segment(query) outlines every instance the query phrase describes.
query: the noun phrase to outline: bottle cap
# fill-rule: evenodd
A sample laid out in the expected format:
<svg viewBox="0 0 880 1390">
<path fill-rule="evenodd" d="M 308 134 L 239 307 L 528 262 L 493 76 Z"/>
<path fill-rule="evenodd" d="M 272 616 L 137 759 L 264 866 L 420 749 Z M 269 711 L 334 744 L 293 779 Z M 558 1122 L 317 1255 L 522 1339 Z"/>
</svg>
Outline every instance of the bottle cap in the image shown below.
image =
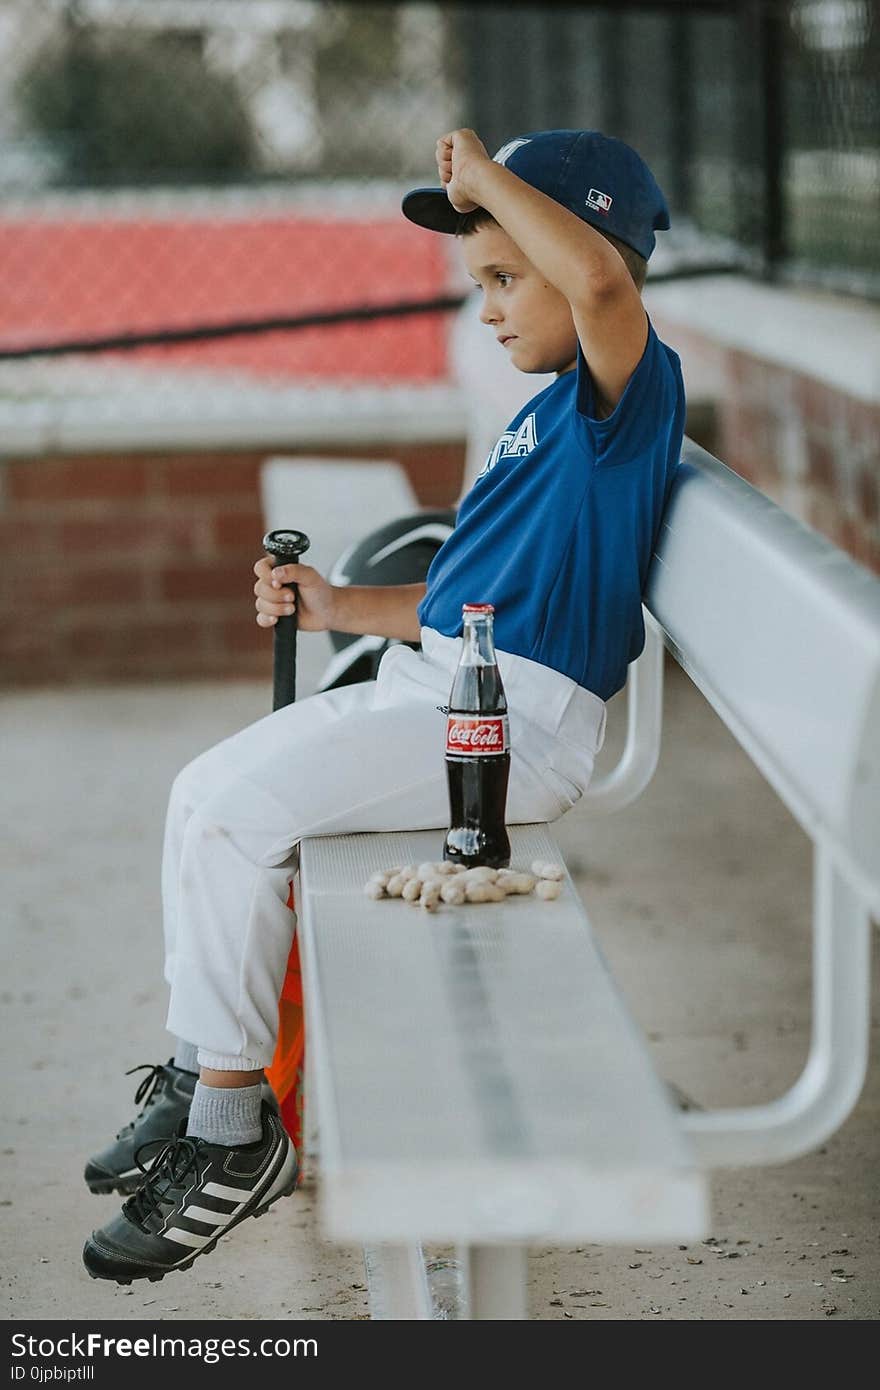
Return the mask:
<svg viewBox="0 0 880 1390">
<path fill-rule="evenodd" d="M 494 605 L 490 604 L 482 604 L 466 603 L 462 605 L 462 613 L 478 613 L 489 614 L 494 613 Z"/>
</svg>

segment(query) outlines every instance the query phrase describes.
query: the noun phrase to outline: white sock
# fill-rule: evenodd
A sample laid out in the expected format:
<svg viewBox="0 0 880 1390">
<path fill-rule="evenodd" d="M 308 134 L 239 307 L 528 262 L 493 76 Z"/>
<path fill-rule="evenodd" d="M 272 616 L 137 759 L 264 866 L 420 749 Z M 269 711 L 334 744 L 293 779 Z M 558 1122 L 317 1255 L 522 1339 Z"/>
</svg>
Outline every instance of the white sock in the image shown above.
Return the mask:
<svg viewBox="0 0 880 1390">
<path fill-rule="evenodd" d="M 256 1142 L 262 1137 L 261 1103 L 262 1093 L 260 1083 L 242 1087 L 223 1087 L 207 1086 L 199 1081 L 196 1085 L 188 1119 L 187 1136 L 200 1138 L 210 1143 L 233 1147 L 239 1147 Z"/>
</svg>

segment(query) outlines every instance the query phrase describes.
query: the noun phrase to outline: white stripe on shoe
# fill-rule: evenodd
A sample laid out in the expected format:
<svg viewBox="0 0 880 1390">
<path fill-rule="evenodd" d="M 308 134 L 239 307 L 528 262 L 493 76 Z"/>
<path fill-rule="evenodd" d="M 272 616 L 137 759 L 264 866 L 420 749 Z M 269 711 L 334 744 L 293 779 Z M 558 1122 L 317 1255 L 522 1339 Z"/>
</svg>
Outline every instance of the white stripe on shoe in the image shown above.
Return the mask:
<svg viewBox="0 0 880 1390">
<path fill-rule="evenodd" d="M 220 1212 L 196 1205 L 190 1205 L 181 1212 L 182 1217 L 212 1225 L 221 1226 L 225 1224 L 235 1216 L 240 1208 L 244 1206 L 246 1202 L 239 1202 L 235 1209 L 227 1213 Z"/>
<path fill-rule="evenodd" d="M 173 1227 L 163 1232 L 163 1237 L 197 1249 L 202 1247 L 214 1239 L 214 1235 L 200 1235 L 179 1227 Z"/>
<path fill-rule="evenodd" d="M 234 1204 L 225 1212 L 215 1210 L 202 1206 L 195 1202 L 189 1204 L 176 1214 L 176 1222 L 196 1222 L 222 1229 L 232 1222 L 247 1203 L 251 1194 L 243 1193 L 241 1189 L 223 1188 L 225 1192 L 235 1192 Z M 189 1246 L 200 1248 L 212 1240 L 217 1232 L 202 1234 L 189 1229 L 185 1225 L 174 1224 L 161 1233 L 167 1238 Z M 219 1185 L 209 1183 L 207 1187 Z M 205 1195 L 206 1189 L 200 1195 Z"/>
<path fill-rule="evenodd" d="M 237 1204 L 241 1203 L 243 1197 L 247 1200 L 254 1194 L 238 1188 L 208 1181 L 200 1191 L 203 1195 L 221 1198 Z"/>
</svg>

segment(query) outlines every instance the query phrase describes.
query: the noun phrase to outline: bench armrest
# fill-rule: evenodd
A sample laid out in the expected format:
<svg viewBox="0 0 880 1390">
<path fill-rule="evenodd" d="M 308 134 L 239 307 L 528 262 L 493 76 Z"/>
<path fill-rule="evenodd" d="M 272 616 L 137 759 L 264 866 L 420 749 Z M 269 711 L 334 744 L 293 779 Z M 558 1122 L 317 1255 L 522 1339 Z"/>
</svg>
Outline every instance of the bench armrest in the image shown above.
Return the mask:
<svg viewBox="0 0 880 1390">
<path fill-rule="evenodd" d="M 647 609 L 643 607 L 646 632 L 645 646 L 640 656 L 629 667 L 626 687 L 627 695 L 627 731 L 625 745 L 615 766 L 601 776 L 593 778 L 584 795 L 584 804 L 603 813 L 621 809 L 637 799 L 653 777 L 659 759 L 663 712 L 664 645 L 661 630 Z"/>
</svg>

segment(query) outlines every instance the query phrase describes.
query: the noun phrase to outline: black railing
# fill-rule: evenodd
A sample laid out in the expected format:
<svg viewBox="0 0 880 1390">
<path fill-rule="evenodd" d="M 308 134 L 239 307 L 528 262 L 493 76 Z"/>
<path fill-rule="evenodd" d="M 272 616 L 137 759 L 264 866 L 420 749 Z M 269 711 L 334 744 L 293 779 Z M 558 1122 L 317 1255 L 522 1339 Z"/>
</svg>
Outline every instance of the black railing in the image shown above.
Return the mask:
<svg viewBox="0 0 880 1390">
<path fill-rule="evenodd" d="M 171 346 L 282 331 L 292 331 L 411 316 L 455 311 L 465 303 L 467 296 L 459 294 L 379 305 L 357 305 L 306 314 L 237 320 L 206 324 L 194 324 L 184 328 L 158 328 L 154 330 L 35 343 L 9 348 L 0 347 L 0 362 L 109 352 L 132 351 L 146 347 Z M 650 276 L 651 284 L 735 272 L 740 269 L 739 263 L 707 262 L 656 273 Z"/>
<path fill-rule="evenodd" d="M 595 127 L 630 142 L 643 154 L 667 192 L 674 224 L 687 218 L 698 230 L 731 238 L 755 257 L 756 268 L 769 278 L 798 278 L 880 298 L 880 7 L 872 0 L 838 0 L 833 6 L 810 0 L 721 0 L 687 4 L 682 0 L 619 0 L 615 6 L 587 2 L 569 5 L 480 4 L 455 6 L 462 50 L 467 54 L 467 121 L 491 144 L 501 144 L 514 133 L 551 127 Z"/>
</svg>

